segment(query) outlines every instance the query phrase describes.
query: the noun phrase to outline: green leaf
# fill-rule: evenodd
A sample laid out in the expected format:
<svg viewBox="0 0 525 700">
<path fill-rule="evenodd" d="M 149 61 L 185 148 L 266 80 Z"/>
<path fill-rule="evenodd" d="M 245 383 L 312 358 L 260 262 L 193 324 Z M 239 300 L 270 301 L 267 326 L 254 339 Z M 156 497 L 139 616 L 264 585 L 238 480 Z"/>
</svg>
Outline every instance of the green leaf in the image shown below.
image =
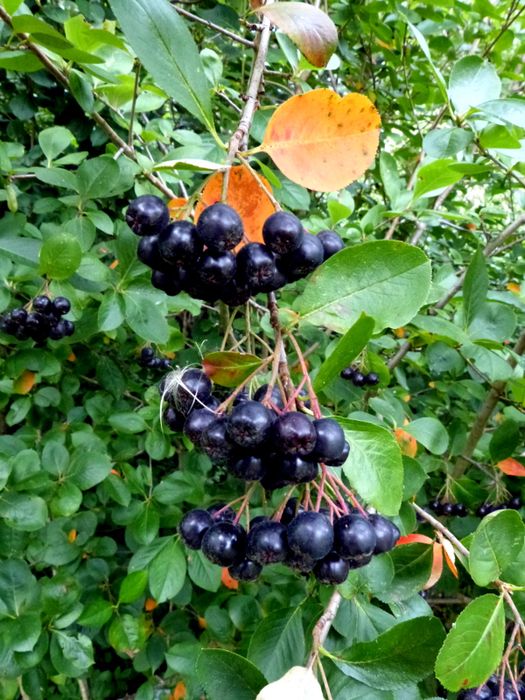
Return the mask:
<svg viewBox="0 0 525 700">
<path fill-rule="evenodd" d="M 78 169 L 77 173 L 79 194 L 83 200 L 111 197 L 113 196 L 116 184 L 120 178 L 120 170 L 117 162 L 112 157 L 106 156 L 100 156 L 100 157 L 84 161 Z"/>
<path fill-rule="evenodd" d="M 58 155 L 68 148 L 72 144 L 76 142 L 74 135 L 67 128 L 59 126 L 51 127 L 40 132 L 38 138 L 39 144 L 44 154 L 50 163 L 57 155 Z"/>
<path fill-rule="evenodd" d="M 4 6 L 7 12 L 11 15 L 13 15 L 20 6 L 22 4 L 23 0 L 2 0 Z"/>
<path fill-rule="evenodd" d="M 364 348 L 371 337 L 374 329 L 374 319 L 362 314 L 361 316 L 339 341 L 333 351 L 326 359 L 320 367 L 314 381 L 314 390 L 317 392 L 321 391 L 324 387 L 355 359 Z"/>
<path fill-rule="evenodd" d="M 493 513 L 484 518 L 475 532 L 470 546 L 469 569 L 474 582 L 481 586 L 485 586 L 499 577 L 503 569 L 512 562 L 514 558 L 518 556 L 525 542 L 525 528 L 519 514 L 511 509 Z"/>
<path fill-rule="evenodd" d="M 144 66 L 153 77 L 157 85 L 210 129 L 214 131 L 210 95 L 210 87 L 205 76 L 204 69 L 197 47 L 191 34 L 182 19 L 166 0 L 110 0 L 110 4 L 128 41 Z"/>
<path fill-rule="evenodd" d="M 4 518 L 7 525 L 15 530 L 27 532 L 33 532 L 42 529 L 46 524 L 48 516 L 48 511 L 46 503 L 41 497 L 35 495 L 12 492 L 4 492 L 0 497 L 0 517 Z"/>
<path fill-rule="evenodd" d="M 67 677 L 76 678 L 86 673 L 88 669 L 94 662 L 93 649 L 91 640 L 85 634 L 79 634 L 75 636 L 54 630 L 52 634 L 51 639 L 50 650 L 51 660 L 56 670 Z"/>
<path fill-rule="evenodd" d="M 456 169 L 450 167 L 456 163 L 450 159 L 440 159 L 423 166 L 418 170 L 415 188 L 413 197 L 414 201 L 424 196 L 432 196 L 440 190 L 461 180 L 464 175 Z"/>
<path fill-rule="evenodd" d="M 30 266 L 38 266 L 39 256 L 42 245 L 41 241 L 25 238 L 0 238 L 0 250 L 10 258 L 16 262 Z"/>
<path fill-rule="evenodd" d="M 268 682 L 256 666 L 244 658 L 232 652 L 221 649 L 203 649 L 197 660 L 196 669 L 198 679 L 204 688 L 209 700 L 223 700 L 228 697 L 238 700 L 255 700 L 258 693 Z"/>
<path fill-rule="evenodd" d="M 236 387 L 246 379 L 261 366 L 262 362 L 256 355 L 227 351 L 225 352 L 214 352 L 207 355 L 203 358 L 202 365 L 205 372 L 214 383 L 230 388 Z"/>
<path fill-rule="evenodd" d="M 488 594 L 472 600 L 459 616 L 448 634 L 436 660 L 435 672 L 438 679 L 449 690 L 457 691 L 462 688 L 478 686 L 486 681 L 499 665 L 503 652 L 505 636 L 505 618 L 503 598 Z"/>
<path fill-rule="evenodd" d="M 99 330 L 106 332 L 114 330 L 120 326 L 124 320 L 124 301 L 121 295 L 115 291 L 104 295 L 98 311 L 98 322 Z"/>
<path fill-rule="evenodd" d="M 478 56 L 473 55 L 462 58 L 454 64 L 450 76 L 448 93 L 457 113 L 462 114 L 484 102 L 499 98 L 501 91 L 501 82 L 493 65 Z"/>
<path fill-rule="evenodd" d="M 8 559 L 0 562 L 0 617 L 18 617 L 27 609 L 34 605 L 39 591 L 37 582 L 28 565 L 25 561 L 16 559 Z"/>
<path fill-rule="evenodd" d="M 221 569 L 213 564 L 205 558 L 201 551 L 192 551 L 188 556 L 188 574 L 193 583 L 207 591 L 214 592 L 218 591 L 221 585 Z"/>
<path fill-rule="evenodd" d="M 446 158 L 466 149 L 473 140 L 474 134 L 470 131 L 457 127 L 452 127 L 433 130 L 427 133 L 423 140 L 423 147 L 427 154 L 433 158 Z"/>
<path fill-rule="evenodd" d="M 68 472 L 69 478 L 82 490 L 86 490 L 91 488 L 105 479 L 109 474 L 111 470 L 111 461 L 108 455 L 105 453 L 93 451 L 87 451 L 84 449 L 77 449 L 72 456 Z"/>
<path fill-rule="evenodd" d="M 184 583 L 186 572 L 186 561 L 183 550 L 179 542 L 172 538 L 155 556 L 149 565 L 149 585 L 152 596 L 159 603 L 165 602 L 176 595 L 181 589 Z"/>
<path fill-rule="evenodd" d="M 478 110 L 488 117 L 495 118 L 498 122 L 502 121 L 525 129 L 525 100 L 513 98 L 493 100 L 479 104 Z"/>
<path fill-rule="evenodd" d="M 142 650 L 146 642 L 147 633 L 146 622 L 143 616 L 140 617 L 128 614 L 124 614 L 114 619 L 108 631 L 108 639 L 111 646 L 117 651 L 132 657 Z"/>
<path fill-rule="evenodd" d="M 169 337 L 169 327 L 166 318 L 162 311 L 154 300 L 146 296 L 139 290 L 133 290 L 127 289 L 124 298 L 126 318 L 128 324 L 135 333 L 145 340 L 156 343 L 163 344 L 167 342 Z"/>
<path fill-rule="evenodd" d="M 431 573 L 433 557 L 433 547 L 425 544 L 416 543 L 396 547 L 389 555 L 394 567 L 394 576 L 387 590 L 376 596 L 384 602 L 397 602 L 406 599 L 423 588 Z"/>
<path fill-rule="evenodd" d="M 143 594 L 146 588 L 148 581 L 148 576 L 147 571 L 143 570 L 130 573 L 123 580 L 120 587 L 119 596 L 119 603 L 132 603 L 139 599 Z"/>
<path fill-rule="evenodd" d="M 26 50 L 8 50 L 0 52 L 0 69 L 4 69 L 9 71 L 26 72 L 35 72 L 40 70 L 43 68 L 42 64 L 36 55 Z"/>
<path fill-rule="evenodd" d="M 109 418 L 110 425 L 118 432 L 124 434 L 133 434 L 143 432 L 147 429 L 147 425 L 143 417 L 136 413 L 130 411 L 128 412 L 124 412 L 112 413 Z"/>
<path fill-rule="evenodd" d="M 100 628 L 112 618 L 114 614 L 114 606 L 107 600 L 100 598 L 96 598 L 88 603 L 85 607 L 77 622 L 81 625 L 89 627 Z"/>
<path fill-rule="evenodd" d="M 384 428 L 368 422 L 345 419 L 338 419 L 350 445 L 350 454 L 343 468 L 345 475 L 356 490 L 365 501 L 386 515 L 394 515 L 398 513 L 401 503 L 403 491 L 403 467 L 400 449 L 392 434 Z"/>
<path fill-rule="evenodd" d="M 92 113 L 94 110 L 94 98 L 92 86 L 87 77 L 82 73 L 75 70 L 71 70 L 69 76 L 69 86 L 72 94 L 83 110 L 88 113 Z"/>
<path fill-rule="evenodd" d="M 60 233 L 49 238 L 44 242 L 40 251 L 39 266 L 40 272 L 52 279 L 59 280 L 64 280 L 69 278 L 79 268 L 82 258 L 82 250 L 79 242 L 73 235 L 66 233 Z"/>
<path fill-rule="evenodd" d="M 430 264 L 425 254 L 419 249 L 404 243 L 389 241 L 372 241 L 342 250 L 323 264 L 308 281 L 303 294 L 299 296 L 294 305 L 302 320 L 315 325 L 324 326 L 341 334 L 346 332 L 359 318 L 363 312 L 375 319 L 375 332 L 387 327 L 400 327 L 409 322 L 425 302 L 430 288 Z"/>
<path fill-rule="evenodd" d="M 424 36 L 418 28 L 410 22 L 400 9 L 400 13 L 404 18 L 411 33 L 417 41 L 425 56 L 433 73 L 441 93 L 445 100 L 448 101 L 447 89 L 445 80 L 441 72 L 434 62 L 427 42 Z"/>
<path fill-rule="evenodd" d="M 468 267 L 463 288 L 463 309 L 464 327 L 468 328 L 474 319 L 477 317 L 485 303 L 489 284 L 488 273 L 484 254 L 482 249 L 478 248 L 471 261 Z"/>
<path fill-rule="evenodd" d="M 259 624 L 251 638 L 247 656 L 264 674 L 269 681 L 274 681 L 284 675 L 289 668 L 295 665 L 302 665 L 306 651 L 304 632 L 302 622 L 302 609 L 300 605 L 297 608 L 272 612 Z"/>
<path fill-rule="evenodd" d="M 449 444 L 449 437 L 446 428 L 439 420 L 429 417 L 424 417 L 411 422 L 407 426 L 403 426 L 403 430 L 415 437 L 417 441 L 433 454 L 440 455 L 444 453 L 447 449 Z"/>
<path fill-rule="evenodd" d="M 403 622 L 388 630 L 371 642 L 354 643 L 350 650 L 339 656 L 331 657 L 338 667 L 346 674 L 374 688 L 385 690 L 400 688 L 411 683 L 419 682 L 432 673 L 435 658 L 445 636 L 441 622 L 435 617 L 418 617 Z"/>
<path fill-rule="evenodd" d="M 489 445 L 489 451 L 493 462 L 498 462 L 512 456 L 519 446 L 521 437 L 519 424 L 512 420 L 504 420 L 496 429 L 492 435 Z"/>
</svg>

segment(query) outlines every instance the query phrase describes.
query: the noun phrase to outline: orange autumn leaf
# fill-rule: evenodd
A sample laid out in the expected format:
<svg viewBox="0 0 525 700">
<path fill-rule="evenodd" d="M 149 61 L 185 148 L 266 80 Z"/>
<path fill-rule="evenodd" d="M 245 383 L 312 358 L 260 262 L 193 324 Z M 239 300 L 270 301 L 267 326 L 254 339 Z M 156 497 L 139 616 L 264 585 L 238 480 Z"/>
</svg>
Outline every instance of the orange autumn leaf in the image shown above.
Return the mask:
<svg viewBox="0 0 525 700">
<path fill-rule="evenodd" d="M 433 545 L 433 559 L 431 573 L 428 579 L 423 588 L 426 590 L 433 587 L 437 583 L 441 577 L 443 570 L 443 547 L 440 543 L 434 542 Z"/>
<path fill-rule="evenodd" d="M 508 458 L 499 462 L 495 465 L 504 473 L 511 476 L 525 477 L 525 466 L 516 460 L 512 458 Z"/>
<path fill-rule="evenodd" d="M 183 197 L 175 197 L 168 202 L 168 207 L 170 218 L 173 220 L 179 220 L 185 218 L 187 214 L 188 199 Z"/>
<path fill-rule="evenodd" d="M 406 331 L 404 327 L 398 327 L 400 328 L 393 329 L 394 335 L 398 338 L 404 338 L 406 334 Z"/>
<path fill-rule="evenodd" d="M 228 568 L 224 567 L 221 574 L 221 581 L 223 585 L 227 588 L 231 590 L 238 590 L 239 582 L 232 577 L 229 573 Z"/>
<path fill-rule="evenodd" d="M 200 616 L 198 616 L 197 619 L 198 625 L 200 629 L 206 629 L 208 625 L 206 620 L 204 617 Z"/>
<path fill-rule="evenodd" d="M 29 370 L 25 370 L 20 377 L 15 380 L 13 384 L 13 388 L 15 393 L 24 395 L 29 393 L 33 387 L 36 381 L 36 377 L 35 373 Z"/>
<path fill-rule="evenodd" d="M 177 684 L 169 697 L 169 700 L 184 700 L 187 696 L 187 690 L 184 682 L 181 679 Z"/>
<path fill-rule="evenodd" d="M 521 287 L 518 283 L 510 282 L 506 285 L 506 289 L 514 293 L 519 294 L 521 293 Z"/>
<path fill-rule="evenodd" d="M 244 165 L 231 168 L 228 186 L 227 203 L 235 209 L 242 219 L 246 238 L 253 242 L 263 242 L 262 233 L 262 227 L 265 220 L 275 212 L 275 207 L 270 198 L 261 185 L 261 181 L 268 192 L 272 191 L 269 183 L 263 176 L 258 176 L 260 180 Z M 217 171 L 209 179 L 202 192 L 200 200 L 195 209 L 195 221 L 197 221 L 200 215 L 205 208 L 221 200 L 223 177 L 223 173 Z"/>
<path fill-rule="evenodd" d="M 150 597 L 146 599 L 144 604 L 144 608 L 146 612 L 151 612 L 157 608 L 158 604 L 156 600 Z"/>
<path fill-rule="evenodd" d="M 408 535 L 400 537 L 397 541 L 396 546 L 414 543 L 433 544 L 434 542 L 430 537 L 417 533 L 413 533 Z"/>
<path fill-rule="evenodd" d="M 77 530 L 75 529 L 71 529 L 73 530 L 70 530 L 67 536 L 68 542 L 71 543 L 75 542 L 75 541 L 77 538 Z"/>
<path fill-rule="evenodd" d="M 395 438 L 403 454 L 412 458 L 416 456 L 417 452 L 417 442 L 415 438 L 404 430 L 399 428 L 394 431 Z"/>
<path fill-rule="evenodd" d="M 72 352 L 68 355 L 67 360 L 70 362 L 75 362 L 77 358 L 75 354 Z"/>
<path fill-rule="evenodd" d="M 443 538 L 442 543 L 445 560 L 449 569 L 455 578 L 459 578 L 459 574 L 457 568 L 455 564 L 455 555 L 454 551 L 453 546 L 450 541 Z"/>
<path fill-rule="evenodd" d="M 342 97 L 332 90 L 322 88 L 291 97 L 278 107 L 268 123 L 261 149 L 269 155 L 283 174 L 294 182 L 310 189 L 322 192 L 330 192 L 342 189 L 360 177 L 373 162 L 379 141 L 380 116 L 372 102 L 363 94 L 350 93 Z"/>
</svg>

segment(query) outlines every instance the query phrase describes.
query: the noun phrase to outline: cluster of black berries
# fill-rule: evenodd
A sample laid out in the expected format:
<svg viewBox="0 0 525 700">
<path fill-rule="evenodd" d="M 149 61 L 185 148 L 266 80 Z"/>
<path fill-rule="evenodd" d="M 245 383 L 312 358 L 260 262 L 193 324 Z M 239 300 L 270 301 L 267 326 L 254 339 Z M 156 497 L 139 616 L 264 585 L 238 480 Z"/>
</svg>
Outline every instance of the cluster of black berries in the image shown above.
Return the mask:
<svg viewBox="0 0 525 700">
<path fill-rule="evenodd" d="M 243 239 L 244 233 L 242 220 L 234 209 L 223 203 L 216 203 L 206 208 L 200 216 L 196 225 L 189 221 L 177 221 L 169 223 L 169 212 L 162 200 L 154 195 L 144 195 L 131 202 L 126 213 L 126 220 L 131 229 L 141 238 L 138 248 L 138 258 L 152 269 L 152 285 L 170 295 L 185 291 L 195 298 L 211 302 L 221 300 L 232 307 L 241 304 L 257 293 L 276 291 L 288 283 L 305 277 L 324 261 L 344 247 L 342 239 L 333 231 L 324 231 L 316 236 L 305 232 L 300 220 L 291 213 L 277 212 L 266 220 L 263 227 L 264 244 L 247 242 L 236 255 L 233 250 Z"/>
<path fill-rule="evenodd" d="M 259 516 L 251 520 L 248 533 L 237 520 L 231 508 L 226 507 L 211 514 L 209 510 L 195 509 L 186 514 L 180 524 L 180 533 L 185 544 L 192 549 L 201 549 L 204 555 L 215 564 L 229 568 L 230 575 L 237 580 L 254 581 L 262 571 L 263 566 L 280 562 L 301 573 L 313 572 L 319 582 L 329 584 L 339 584 L 345 581 L 350 570 L 362 567 L 369 563 L 373 555 L 389 551 L 394 547 L 400 534 L 398 529 L 392 522 L 378 514 L 363 515 L 354 510 L 336 519 L 332 522 L 325 512 L 307 511 L 302 508 L 296 499 L 291 499 L 286 505 L 280 520 Z"/>
<path fill-rule="evenodd" d="M 504 680 L 503 687 L 503 695 L 500 695 L 500 680 L 498 676 L 493 674 L 486 683 L 476 688 L 463 690 L 457 695 L 457 700 L 498 700 L 502 697 L 505 700 L 525 700 L 525 682 L 522 680 L 518 680 L 514 683 L 510 680 Z"/>
<path fill-rule="evenodd" d="M 24 307 L 14 309 L 3 316 L 0 322 L 0 329 L 4 332 L 14 336 L 19 340 L 26 340 L 30 338 L 35 341 L 40 343 L 49 338 L 53 340 L 59 340 L 74 333 L 75 327 L 73 322 L 62 317 L 70 311 L 71 306 L 68 298 L 58 296 L 53 300 L 44 295 L 34 297 L 29 313 Z"/>
<path fill-rule="evenodd" d="M 373 372 L 366 374 L 362 372 L 357 368 L 353 366 L 350 366 L 341 371 L 340 377 L 346 380 L 351 380 L 355 387 L 373 386 L 377 385 L 380 380 L 379 376 Z"/>
<path fill-rule="evenodd" d="M 139 365 L 144 368 L 169 370 L 171 367 L 171 362 L 167 359 L 156 356 L 155 351 L 150 347 L 144 347 L 141 352 L 139 359 Z"/>
<path fill-rule="evenodd" d="M 284 411 L 285 405 L 278 387 L 269 392 L 267 385 L 260 387 L 251 400 L 246 393 L 238 395 L 228 416 L 216 412 L 220 402 L 212 393 L 212 382 L 200 369 L 186 369 L 172 390 L 167 392 L 169 406 L 165 414 L 165 421 L 172 429 L 184 432 L 186 436 L 216 464 L 225 465 L 236 477 L 249 481 L 260 481 L 266 489 L 272 490 L 288 484 L 308 483 L 317 477 L 319 461 L 330 466 L 341 466 L 347 459 L 350 447 L 339 424 L 331 418 L 312 420 L 305 414 L 297 411 Z"/>
<path fill-rule="evenodd" d="M 467 506 L 462 503 L 456 503 L 442 502 L 437 498 L 428 504 L 429 508 L 438 515 L 464 517 L 469 514 Z M 484 517 L 489 514 L 498 510 L 507 509 L 512 509 L 519 510 L 522 506 L 522 499 L 518 496 L 514 496 L 506 502 L 498 505 L 486 503 L 480 506 L 476 511 L 476 515 L 480 517 Z"/>
</svg>

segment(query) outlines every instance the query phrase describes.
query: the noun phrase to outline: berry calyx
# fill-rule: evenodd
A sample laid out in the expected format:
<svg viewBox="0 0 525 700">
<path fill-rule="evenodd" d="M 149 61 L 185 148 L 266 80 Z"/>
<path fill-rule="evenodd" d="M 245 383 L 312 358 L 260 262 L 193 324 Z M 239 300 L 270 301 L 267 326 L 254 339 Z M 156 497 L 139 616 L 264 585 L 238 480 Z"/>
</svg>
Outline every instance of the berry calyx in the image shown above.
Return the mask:
<svg viewBox="0 0 525 700">
<path fill-rule="evenodd" d="M 141 236 L 149 235 L 158 233 L 169 223 L 169 213 L 168 209 L 162 200 L 158 197 L 154 195 L 142 195 L 130 203 L 126 212 L 126 221 L 128 225 L 135 234 Z"/>
<path fill-rule="evenodd" d="M 262 232 L 264 241 L 268 248 L 274 253 L 281 256 L 291 253 L 299 247 L 304 235 L 304 230 L 300 220 L 295 215 L 283 211 L 279 211 L 268 217 L 264 223 Z"/>
<path fill-rule="evenodd" d="M 322 513 L 310 511 L 305 511 L 297 515 L 288 526 L 288 544 L 291 551 L 296 555 L 309 557 L 314 560 L 319 560 L 324 558 L 332 549 L 334 541 L 334 531 L 329 519 Z"/>
<path fill-rule="evenodd" d="M 219 565 L 228 567 L 241 561 L 245 557 L 246 534 L 243 528 L 239 525 L 229 522 L 220 522 L 211 526 L 204 535 L 201 547 L 204 554 L 211 562 Z"/>
<path fill-rule="evenodd" d="M 229 206 L 223 203 L 217 203 L 207 207 L 201 214 L 196 225 L 197 235 L 202 244 L 203 244 L 212 251 L 219 252 L 233 249 L 242 239 L 244 233 L 242 221 L 237 212 Z"/>
<path fill-rule="evenodd" d="M 206 510 L 200 509 L 195 509 L 188 512 L 183 518 L 180 524 L 179 529 L 182 538 L 184 542 L 189 548 L 197 550 L 201 547 L 202 540 L 206 532 L 214 523 L 212 516 Z"/>
</svg>

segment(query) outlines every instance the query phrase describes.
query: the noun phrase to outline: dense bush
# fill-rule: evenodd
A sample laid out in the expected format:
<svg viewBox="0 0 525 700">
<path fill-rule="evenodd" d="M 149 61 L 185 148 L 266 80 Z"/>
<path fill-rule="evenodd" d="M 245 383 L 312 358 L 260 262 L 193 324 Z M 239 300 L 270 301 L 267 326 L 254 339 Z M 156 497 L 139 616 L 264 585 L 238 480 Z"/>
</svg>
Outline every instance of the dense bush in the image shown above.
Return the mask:
<svg viewBox="0 0 525 700">
<path fill-rule="evenodd" d="M 320 3 L 176 2 L 165 0 L 0 0 L 0 313 L 0 699 L 100 698 L 250 700 L 271 698 L 400 700 L 525 697 L 522 658 L 525 635 L 525 531 L 522 520 L 525 418 L 523 253 L 525 162 L 525 102 L 520 92 L 523 69 L 524 9 L 518 2 L 410 3 L 406 8 L 390 0 Z M 226 210 L 195 231 L 197 218 L 221 198 L 237 211 L 243 223 Z M 279 208 L 295 215 L 265 224 Z M 152 194 L 144 211 L 131 200 Z M 244 252 L 230 252 L 243 235 Z"/>
</svg>

